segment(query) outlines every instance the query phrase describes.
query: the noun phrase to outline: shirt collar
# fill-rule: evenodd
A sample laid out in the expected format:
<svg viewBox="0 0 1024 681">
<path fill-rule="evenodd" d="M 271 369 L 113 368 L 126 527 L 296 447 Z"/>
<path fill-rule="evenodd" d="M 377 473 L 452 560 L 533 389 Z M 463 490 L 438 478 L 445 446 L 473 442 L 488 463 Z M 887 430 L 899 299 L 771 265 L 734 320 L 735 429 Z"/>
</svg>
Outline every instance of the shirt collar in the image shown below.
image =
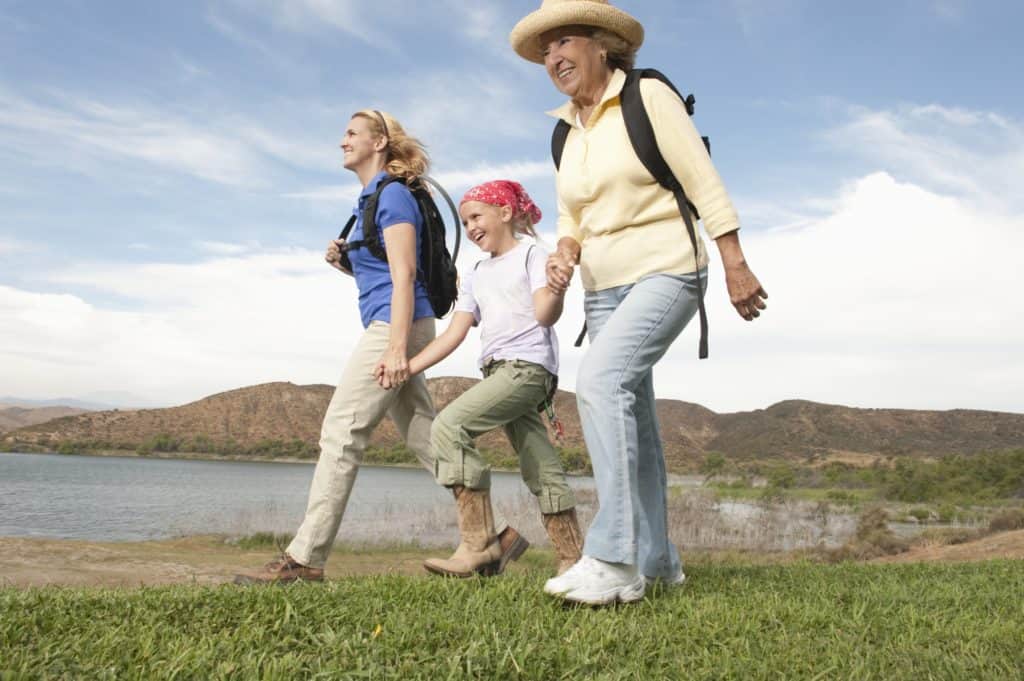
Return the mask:
<svg viewBox="0 0 1024 681">
<path fill-rule="evenodd" d="M 620 69 L 615 69 L 603 95 L 592 115 L 590 121 L 594 121 L 606 107 L 609 102 L 620 95 L 626 80 L 626 73 Z M 562 120 L 576 128 L 579 109 L 571 99 L 561 106 L 545 113 L 551 116 Z"/>
<path fill-rule="evenodd" d="M 361 200 L 373 194 L 379 185 L 387 176 L 386 170 L 382 170 L 372 178 L 366 186 L 360 193 L 359 198 Z"/>
</svg>

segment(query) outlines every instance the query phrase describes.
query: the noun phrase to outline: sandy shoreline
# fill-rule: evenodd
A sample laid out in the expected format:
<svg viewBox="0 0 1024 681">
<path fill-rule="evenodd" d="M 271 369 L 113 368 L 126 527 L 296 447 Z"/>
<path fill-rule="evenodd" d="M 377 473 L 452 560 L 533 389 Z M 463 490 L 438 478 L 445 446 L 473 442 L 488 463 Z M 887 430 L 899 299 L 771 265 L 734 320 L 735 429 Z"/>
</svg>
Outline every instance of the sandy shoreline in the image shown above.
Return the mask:
<svg viewBox="0 0 1024 681">
<path fill-rule="evenodd" d="M 181 584 L 214 585 L 230 583 L 236 571 L 257 569 L 276 555 L 275 548 L 244 549 L 227 542 L 224 536 L 194 536 L 163 540 L 136 542 L 103 542 L 25 537 L 0 537 L 0 586 L 17 587 L 68 586 L 131 587 Z M 354 575 L 389 574 L 425 575 L 421 562 L 428 557 L 441 554 L 444 550 L 404 548 L 352 549 L 341 546 L 334 551 L 327 568 L 328 579 Z"/>
</svg>

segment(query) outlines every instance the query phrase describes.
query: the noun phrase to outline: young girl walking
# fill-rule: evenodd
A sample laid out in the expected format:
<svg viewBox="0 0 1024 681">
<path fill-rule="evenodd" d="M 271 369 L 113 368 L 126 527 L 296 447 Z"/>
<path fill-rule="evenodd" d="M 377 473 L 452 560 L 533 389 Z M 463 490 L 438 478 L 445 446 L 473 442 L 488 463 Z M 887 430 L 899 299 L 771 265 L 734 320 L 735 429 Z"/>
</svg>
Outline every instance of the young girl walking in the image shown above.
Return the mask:
<svg viewBox="0 0 1024 681">
<path fill-rule="evenodd" d="M 552 391 L 558 369 L 558 342 L 553 326 L 562 313 L 564 296 L 547 289 L 546 253 L 520 235 L 537 236 L 534 227 L 542 214 L 519 183 L 500 179 L 470 189 L 460 202 L 460 213 L 468 238 L 489 256 L 463 275 L 454 315 L 446 330 L 408 361 L 412 376 L 446 358 L 462 343 L 471 327 L 480 325 L 482 346 L 479 364 L 485 378 L 448 405 L 435 419 L 430 432 L 436 481 L 453 490 L 457 503 L 461 542 L 450 559 L 428 559 L 424 565 L 430 573 L 460 577 L 496 573 L 519 554 L 503 555 L 496 535 L 490 497 L 490 468 L 474 445 L 475 437 L 502 426 L 519 458 L 523 481 L 537 498 L 545 527 L 557 553 L 559 575 L 579 559 L 583 543 L 575 512 L 575 499 L 538 410 Z M 376 371 L 383 380 L 383 364 Z"/>
</svg>

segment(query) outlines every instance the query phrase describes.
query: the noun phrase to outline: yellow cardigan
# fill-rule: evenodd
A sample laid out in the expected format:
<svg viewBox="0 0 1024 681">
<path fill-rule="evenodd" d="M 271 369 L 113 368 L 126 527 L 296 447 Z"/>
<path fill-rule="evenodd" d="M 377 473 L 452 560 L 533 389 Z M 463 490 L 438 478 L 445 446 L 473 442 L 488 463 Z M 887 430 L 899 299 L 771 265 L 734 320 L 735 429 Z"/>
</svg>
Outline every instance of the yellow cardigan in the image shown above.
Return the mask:
<svg viewBox="0 0 1024 681">
<path fill-rule="evenodd" d="M 619 96 L 627 76 L 622 70 L 616 70 L 601 100 L 583 129 L 579 127 L 578 110 L 571 101 L 549 114 L 566 121 L 572 128 L 566 141 L 557 178 L 558 209 L 558 238 L 571 237 L 581 243 L 581 277 L 586 290 L 600 290 L 633 283 L 645 275 L 657 273 L 687 274 L 707 265 L 707 250 L 698 234 L 699 253 L 697 262 L 674 196 L 652 178 L 634 152 L 625 129 Z M 705 233 L 714 239 L 739 228 L 738 217 L 698 133 L 679 97 L 660 81 L 645 78 L 640 82 L 642 100 L 650 117 L 660 151 L 702 217 Z"/>
</svg>

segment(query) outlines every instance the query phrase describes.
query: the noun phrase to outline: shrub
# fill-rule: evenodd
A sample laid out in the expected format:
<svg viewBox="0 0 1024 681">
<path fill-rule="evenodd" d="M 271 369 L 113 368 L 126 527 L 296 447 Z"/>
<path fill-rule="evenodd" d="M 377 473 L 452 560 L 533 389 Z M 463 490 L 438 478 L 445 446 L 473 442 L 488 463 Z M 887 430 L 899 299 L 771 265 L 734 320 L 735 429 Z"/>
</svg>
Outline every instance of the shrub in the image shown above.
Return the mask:
<svg viewBox="0 0 1024 681">
<path fill-rule="evenodd" d="M 275 548 L 283 552 L 293 539 L 294 535 L 286 533 L 259 532 L 229 540 L 227 542 L 246 550 L 271 548 Z"/>
<path fill-rule="evenodd" d="M 792 466 L 783 463 L 774 466 L 767 471 L 766 476 L 770 488 L 790 489 L 796 484 L 796 472 Z"/>
<path fill-rule="evenodd" d="M 919 522 L 927 522 L 932 517 L 932 513 L 928 509 L 920 507 L 912 508 L 907 514 Z"/>
<path fill-rule="evenodd" d="M 561 447 L 558 451 L 563 466 L 566 472 L 592 474 L 592 469 L 589 457 L 585 449 L 581 447 Z"/>
<path fill-rule="evenodd" d="M 71 455 L 80 453 L 80 449 L 75 443 L 66 441 L 59 444 L 56 450 L 58 454 Z"/>
<path fill-rule="evenodd" d="M 699 468 L 698 472 L 705 476 L 708 481 L 719 475 L 725 472 L 727 462 L 725 456 L 719 452 L 709 452 L 705 457 Z"/>
<path fill-rule="evenodd" d="M 909 549 L 910 544 L 907 540 L 897 537 L 888 526 L 888 514 L 886 510 L 878 505 L 864 511 L 858 519 L 858 525 L 853 539 L 842 547 L 830 553 L 829 557 L 833 560 L 866 560 L 887 555 L 902 553 Z"/>
<path fill-rule="evenodd" d="M 989 531 L 994 532 L 1001 532 L 1024 529 L 1024 509 L 1014 508 L 1002 511 L 991 519 L 989 525 Z"/>
<path fill-rule="evenodd" d="M 856 496 L 851 492 L 839 489 L 830 489 L 825 496 L 827 500 L 837 503 L 850 504 L 856 502 Z"/>
</svg>

